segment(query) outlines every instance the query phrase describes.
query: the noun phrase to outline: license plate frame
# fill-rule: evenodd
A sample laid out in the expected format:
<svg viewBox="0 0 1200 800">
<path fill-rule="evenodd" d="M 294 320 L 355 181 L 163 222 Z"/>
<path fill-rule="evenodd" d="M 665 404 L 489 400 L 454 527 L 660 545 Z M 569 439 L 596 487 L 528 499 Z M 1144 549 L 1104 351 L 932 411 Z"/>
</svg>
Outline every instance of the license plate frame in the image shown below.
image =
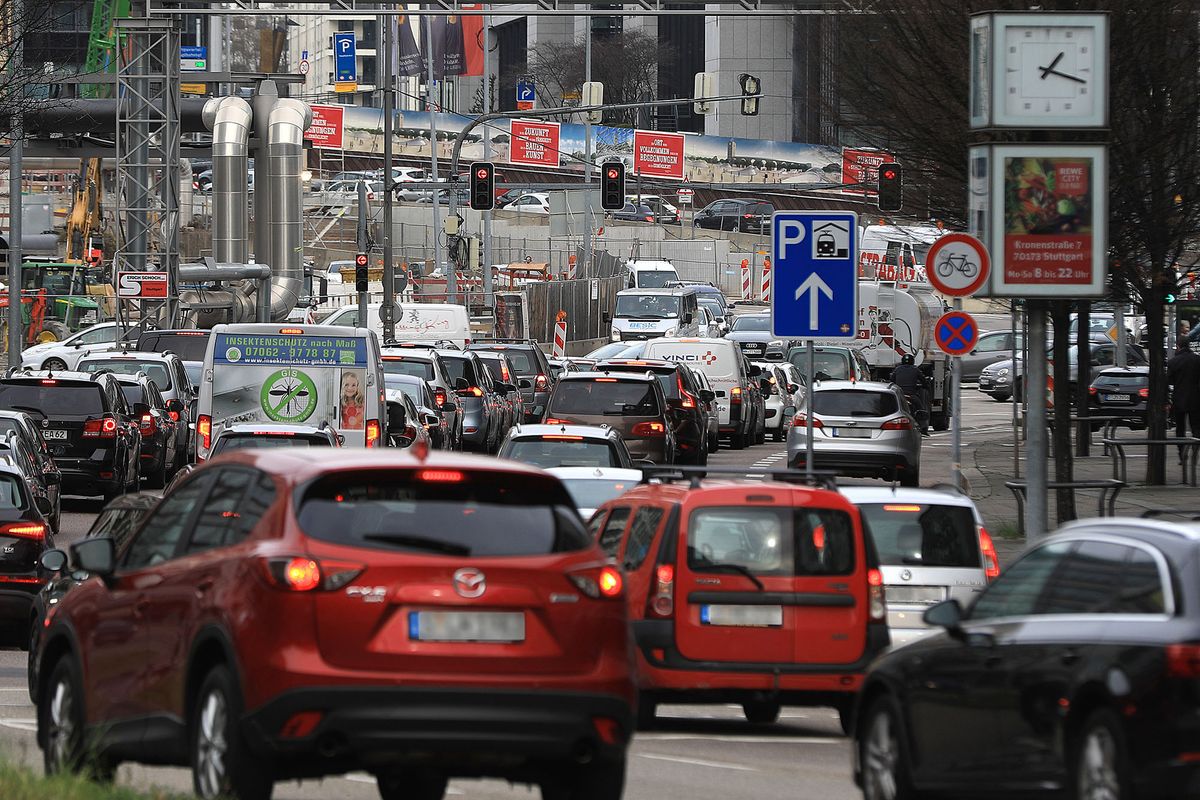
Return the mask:
<svg viewBox="0 0 1200 800">
<path fill-rule="evenodd" d="M 41 431 L 43 439 L 50 441 L 66 441 L 68 438 L 68 432 L 64 429 L 44 429 Z"/>
<path fill-rule="evenodd" d="M 870 429 L 839 426 L 830 428 L 833 437 L 838 438 L 846 438 L 867 439 L 871 438 L 872 431 Z"/>
<path fill-rule="evenodd" d="M 945 600 L 948 594 L 948 590 L 946 586 L 926 585 L 886 585 L 885 594 L 888 601 L 900 605 L 931 605 Z"/>
<path fill-rule="evenodd" d="M 409 611 L 409 636 L 414 641 L 437 643 L 492 644 L 511 644 L 524 643 L 526 636 L 525 612 L 436 610 Z"/>
<path fill-rule="evenodd" d="M 700 613 L 701 624 L 706 626 L 721 627 L 747 627 L 766 628 L 783 627 L 783 607 L 779 605 L 756 605 L 752 606 L 731 604 L 707 604 L 701 606 Z"/>
<path fill-rule="evenodd" d="M 1104 394 L 1101 396 L 1103 401 L 1108 402 L 1130 402 L 1132 399 L 1132 395 L 1128 394 Z"/>
</svg>

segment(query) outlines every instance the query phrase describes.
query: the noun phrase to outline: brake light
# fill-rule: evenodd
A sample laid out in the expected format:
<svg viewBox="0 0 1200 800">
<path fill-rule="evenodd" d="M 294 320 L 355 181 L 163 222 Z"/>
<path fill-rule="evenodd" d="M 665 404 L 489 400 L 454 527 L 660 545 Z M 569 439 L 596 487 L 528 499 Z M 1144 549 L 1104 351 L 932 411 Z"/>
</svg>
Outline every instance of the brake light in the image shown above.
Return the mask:
<svg viewBox="0 0 1200 800">
<path fill-rule="evenodd" d="M 569 421 L 557 418 L 549 417 L 545 419 L 544 424 L 551 425 L 563 425 L 574 424 Z"/>
<path fill-rule="evenodd" d="M 58 381 L 50 379 L 45 379 L 40 381 L 40 384 L 44 386 L 53 386 L 57 385 Z"/>
<path fill-rule="evenodd" d="M 683 385 L 681 377 L 677 376 L 678 389 L 681 396 L 681 406 L 684 408 L 696 408 L 696 398 L 686 391 Z"/>
<path fill-rule="evenodd" d="M 742 218 L 749 219 L 753 218 L 754 215 L 750 214 L 744 214 Z"/>
<path fill-rule="evenodd" d="M 443 389 L 439 389 L 435 391 L 435 400 L 436 404 L 439 408 L 445 404 L 446 400 L 446 393 Z"/>
<path fill-rule="evenodd" d="M 200 415 L 197 424 L 197 435 L 201 449 L 207 451 L 211 445 L 211 441 L 212 421 L 210 415 Z"/>
<path fill-rule="evenodd" d="M 45 536 L 45 525 L 38 523 L 11 523 L 0 526 L 0 536 L 4 536 L 41 541 Z"/>
<path fill-rule="evenodd" d="M 534 384 L 535 390 L 542 391 L 546 390 L 548 386 L 548 377 L 544 374 L 539 374 L 535 377 Z"/>
<path fill-rule="evenodd" d="M 420 480 L 428 482 L 455 483 L 463 481 L 465 477 L 463 472 L 456 470 L 441 470 L 428 469 L 417 472 L 416 477 Z"/>
<path fill-rule="evenodd" d="M 1182 678 L 1195 678 L 1200 677 L 1200 644 L 1192 643 L 1169 644 L 1165 649 L 1166 657 L 1166 671 L 1168 676 Z"/>
<path fill-rule="evenodd" d="M 881 430 L 912 430 L 912 424 L 910 419 L 906 417 L 901 417 L 882 423 Z"/>
<path fill-rule="evenodd" d="M 923 509 L 921 505 L 893 504 L 886 504 L 882 507 L 884 511 L 893 512 L 919 512 Z"/>
<path fill-rule="evenodd" d="M 631 435 L 637 437 L 655 437 L 664 436 L 666 431 L 665 426 L 662 422 L 654 421 L 647 421 L 635 425 L 631 431 Z"/>
<path fill-rule="evenodd" d="M 599 382 L 617 382 L 617 378 L 597 378 L 596 381 Z"/>
<path fill-rule="evenodd" d="M 157 423 L 152 414 L 142 414 L 139 427 L 143 436 L 152 436 L 157 430 Z"/>
<path fill-rule="evenodd" d="M 279 331 L 282 335 L 283 334 L 299 335 L 304 333 L 303 329 L 299 328 L 284 328 Z"/>
<path fill-rule="evenodd" d="M 998 558 L 998 554 L 995 548 L 994 543 L 990 535 L 983 526 L 978 526 L 978 532 L 981 552 L 984 560 L 986 578 L 990 581 L 998 577 L 1001 571 Z"/>
<path fill-rule="evenodd" d="M 586 595 L 594 599 L 604 598 L 609 599 L 619 598 L 623 592 L 623 578 L 620 572 L 613 566 L 607 565 L 598 569 L 592 568 L 571 573 L 568 576 L 571 582 Z"/>
<path fill-rule="evenodd" d="M 743 391 L 741 387 L 734 387 L 730 390 L 731 404 L 741 404 L 743 399 L 742 396 Z"/>
<path fill-rule="evenodd" d="M 799 428 L 803 428 L 807 426 L 807 419 L 806 415 L 802 413 L 797 413 L 793 419 L 793 427 Z M 817 418 L 813 418 L 813 425 L 814 429 L 823 428 L 823 424 L 821 420 Z"/>
<path fill-rule="evenodd" d="M 646 222 L 654 222 L 653 216 L 649 216 L 649 215 L 644 218 Z"/>
<path fill-rule="evenodd" d="M 177 422 L 179 421 L 181 417 L 178 411 L 171 410 L 167 412 L 169 416 L 172 421 Z"/>
<path fill-rule="evenodd" d="M 262 573 L 270 585 L 278 589 L 295 592 L 307 592 L 316 590 L 329 591 L 341 589 L 366 570 L 364 564 L 330 561 L 318 561 L 306 556 L 281 556 L 283 557 L 259 558 Z"/>
<path fill-rule="evenodd" d="M 479 398 L 483 397 L 484 393 L 481 388 L 477 387 L 470 387 L 467 389 L 462 391 L 461 394 L 473 396 Z"/>
<path fill-rule="evenodd" d="M 366 421 L 365 432 L 365 445 L 368 449 L 380 446 L 381 430 L 379 421 L 375 419 L 371 419 Z"/>
<path fill-rule="evenodd" d="M 882 572 L 877 568 L 870 568 L 867 573 L 869 609 L 870 619 L 874 621 L 883 621 L 886 617 L 886 608 Z"/>
<path fill-rule="evenodd" d="M 541 437 L 543 441 L 583 441 L 585 437 L 577 435 L 546 435 Z"/>
<path fill-rule="evenodd" d="M 285 582 L 292 590 L 301 592 L 313 590 L 320 585 L 321 575 L 319 565 L 313 560 L 301 558 L 293 558 L 285 565 L 283 573 Z"/>
<path fill-rule="evenodd" d="M 673 616 L 674 604 L 674 586 L 675 570 L 672 564 L 659 564 L 655 570 L 655 582 L 654 591 L 649 600 L 649 612 L 656 616 L 665 618 Z"/>
<path fill-rule="evenodd" d="M 1089 395 L 1090 395 L 1094 396 L 1098 394 L 1098 390 L 1096 386 L 1092 386 L 1088 388 Z"/>
<path fill-rule="evenodd" d="M 86 420 L 82 436 L 88 438 L 111 438 L 115 437 L 117 426 L 116 419 L 109 416 L 105 416 L 101 418 Z"/>
<path fill-rule="evenodd" d="M 1149 397 L 1150 392 L 1148 388 L 1140 388 L 1138 392 L 1139 397 L 1145 398 Z"/>
</svg>

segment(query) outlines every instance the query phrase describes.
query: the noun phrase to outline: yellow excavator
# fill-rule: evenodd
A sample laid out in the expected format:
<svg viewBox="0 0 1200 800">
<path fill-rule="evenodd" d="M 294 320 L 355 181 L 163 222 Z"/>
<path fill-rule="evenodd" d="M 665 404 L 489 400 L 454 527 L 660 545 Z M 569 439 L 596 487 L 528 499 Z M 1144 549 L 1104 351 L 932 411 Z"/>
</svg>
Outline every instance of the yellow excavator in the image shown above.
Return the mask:
<svg viewBox="0 0 1200 800">
<path fill-rule="evenodd" d="M 78 184 L 75 189 L 73 204 L 68 215 L 66 227 L 66 255 L 64 261 L 68 263 L 80 263 L 99 264 L 102 258 L 102 246 L 95 246 L 103 241 L 100 232 L 102 223 L 101 218 L 102 176 L 100 158 L 90 158 L 81 162 Z"/>
</svg>

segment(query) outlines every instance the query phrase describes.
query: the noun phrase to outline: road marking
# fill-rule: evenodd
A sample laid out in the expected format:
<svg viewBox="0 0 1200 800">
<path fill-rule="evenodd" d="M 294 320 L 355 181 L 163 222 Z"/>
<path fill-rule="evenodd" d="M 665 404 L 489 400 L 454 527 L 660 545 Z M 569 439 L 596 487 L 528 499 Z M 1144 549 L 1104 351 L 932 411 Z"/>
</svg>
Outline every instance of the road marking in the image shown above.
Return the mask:
<svg viewBox="0 0 1200 800">
<path fill-rule="evenodd" d="M 759 744 L 763 743 L 800 744 L 839 744 L 844 743 L 846 739 L 833 736 L 827 737 L 787 736 L 750 736 L 695 734 L 670 734 L 638 733 L 635 740 L 672 741 L 712 741 L 728 743 L 748 743 Z"/>
<path fill-rule="evenodd" d="M 644 753 L 636 754 L 643 758 L 685 764 L 689 765 L 741 771 L 758 771 L 757 769 L 743 765 L 720 762 L 709 761 L 700 759 Z"/>
<path fill-rule="evenodd" d="M 28 732 L 37 732 L 37 724 L 36 720 L 17 719 L 0 719 L 0 726 Z"/>
<path fill-rule="evenodd" d="M 376 778 L 370 774 L 362 773 L 349 773 L 339 777 L 352 782 L 364 783 L 373 785 L 377 783 Z M 464 794 L 462 790 L 451 787 L 446 790 L 445 794 L 449 796 L 460 796 Z"/>
</svg>

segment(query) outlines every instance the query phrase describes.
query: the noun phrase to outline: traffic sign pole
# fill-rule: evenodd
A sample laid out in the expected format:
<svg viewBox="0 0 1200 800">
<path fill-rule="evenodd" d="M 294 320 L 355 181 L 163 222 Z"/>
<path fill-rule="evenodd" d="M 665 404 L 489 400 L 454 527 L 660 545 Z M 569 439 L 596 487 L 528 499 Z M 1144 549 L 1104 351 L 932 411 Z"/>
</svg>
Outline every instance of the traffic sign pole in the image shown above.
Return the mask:
<svg viewBox="0 0 1200 800">
<path fill-rule="evenodd" d="M 952 468 L 951 473 L 952 483 L 961 491 L 965 491 L 962 478 L 961 461 L 961 432 L 962 428 L 960 411 L 961 389 L 961 356 L 955 354 L 952 358 L 951 367 L 951 398 L 952 406 L 949 410 L 951 415 L 952 461 Z M 962 302 L 960 298 L 955 298 L 953 302 L 954 311 L 962 311 Z"/>
</svg>

